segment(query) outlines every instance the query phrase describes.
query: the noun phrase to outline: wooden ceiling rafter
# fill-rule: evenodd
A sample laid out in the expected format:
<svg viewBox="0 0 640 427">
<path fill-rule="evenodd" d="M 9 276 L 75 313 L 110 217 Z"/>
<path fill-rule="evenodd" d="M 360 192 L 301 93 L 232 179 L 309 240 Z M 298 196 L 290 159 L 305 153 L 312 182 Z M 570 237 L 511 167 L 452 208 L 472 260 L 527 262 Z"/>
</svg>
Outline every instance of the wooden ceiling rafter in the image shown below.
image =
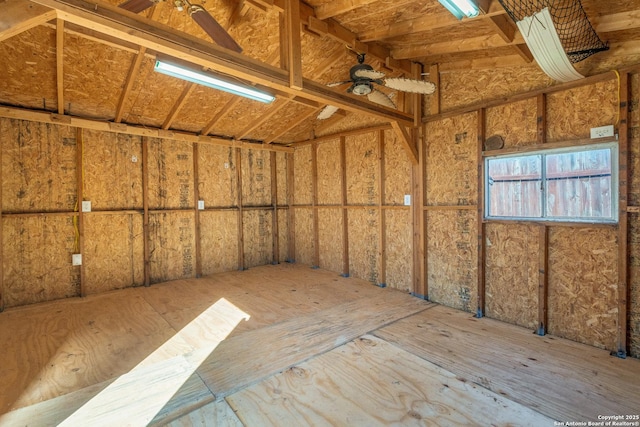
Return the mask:
<svg viewBox="0 0 640 427">
<path fill-rule="evenodd" d="M 264 144 L 272 144 L 278 138 L 285 134 L 291 129 L 306 121 L 308 119 L 312 117 L 317 115 L 324 107 L 314 109 L 310 109 L 307 113 L 301 114 L 291 123 L 287 123 L 263 141 Z"/>
<path fill-rule="evenodd" d="M 254 121 L 237 135 L 236 138 L 240 140 L 246 138 L 248 134 L 256 129 L 272 117 L 279 111 L 290 103 L 296 101 L 294 97 L 289 99 L 283 99 L 275 104 L 258 119 Z M 317 66 L 311 73 L 315 75 L 321 75 L 334 65 L 342 58 L 343 54 L 342 52 L 336 52 Z M 306 104 L 317 109 L 320 105 L 310 105 Z"/>
<path fill-rule="evenodd" d="M 32 3 L 28 0 L 4 0 L 2 7 L 2 19 L 0 19 L 0 42 L 30 29 L 56 19 L 57 15 L 55 10 L 41 5 Z"/>
<path fill-rule="evenodd" d="M 412 122 L 407 114 L 345 94 L 341 94 L 330 90 L 324 86 L 308 79 L 304 79 L 304 88 L 300 90 L 290 88 L 288 84 L 288 73 L 224 48 L 172 29 L 168 26 L 144 19 L 98 0 L 32 0 L 42 5 L 56 9 L 62 19 L 114 36 L 124 38 L 165 55 L 186 61 L 192 64 L 209 68 L 218 72 L 306 98 L 313 101 L 327 103 L 353 111 L 360 111 L 372 116 L 392 121 Z"/>
<path fill-rule="evenodd" d="M 187 82 L 181 94 L 174 104 L 172 108 L 166 118 L 161 128 L 165 130 L 169 129 L 175 120 L 183 106 L 184 106 L 187 100 L 196 88 L 196 84 L 192 82 Z"/>
</svg>

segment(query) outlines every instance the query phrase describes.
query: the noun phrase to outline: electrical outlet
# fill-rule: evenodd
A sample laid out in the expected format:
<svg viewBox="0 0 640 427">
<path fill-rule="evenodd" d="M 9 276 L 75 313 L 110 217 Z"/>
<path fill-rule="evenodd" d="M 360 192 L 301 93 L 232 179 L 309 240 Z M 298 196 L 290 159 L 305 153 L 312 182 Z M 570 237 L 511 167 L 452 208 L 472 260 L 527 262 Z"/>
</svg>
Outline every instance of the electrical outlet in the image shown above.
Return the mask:
<svg viewBox="0 0 640 427">
<path fill-rule="evenodd" d="M 591 128 L 591 138 L 593 139 L 609 137 L 613 137 L 614 135 L 614 126 L 612 125 L 606 125 L 608 126 L 604 126 L 593 128 Z"/>
<path fill-rule="evenodd" d="M 404 205 L 406 206 L 410 206 L 411 204 L 411 195 L 404 195 Z"/>
<path fill-rule="evenodd" d="M 138 161 L 138 157 L 136 155 L 132 155 L 131 160 L 134 164 L 135 163 Z"/>
<path fill-rule="evenodd" d="M 224 163 L 224 168 L 227 169 L 230 167 L 229 163 L 227 162 Z"/>
<path fill-rule="evenodd" d="M 91 201 L 82 201 L 82 212 L 91 212 Z"/>
<path fill-rule="evenodd" d="M 204 200 L 198 200 L 198 210 L 203 210 L 205 209 L 205 205 Z"/>
<path fill-rule="evenodd" d="M 78 266 L 82 265 L 82 254 L 72 254 L 72 266 Z"/>
</svg>

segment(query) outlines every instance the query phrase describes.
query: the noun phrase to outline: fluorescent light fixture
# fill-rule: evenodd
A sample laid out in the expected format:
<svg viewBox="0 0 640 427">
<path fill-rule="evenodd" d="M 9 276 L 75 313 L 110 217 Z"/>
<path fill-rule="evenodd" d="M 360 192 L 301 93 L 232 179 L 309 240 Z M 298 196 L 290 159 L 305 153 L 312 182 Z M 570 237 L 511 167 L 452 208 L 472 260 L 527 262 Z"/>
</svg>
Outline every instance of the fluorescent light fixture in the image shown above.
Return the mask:
<svg viewBox="0 0 640 427">
<path fill-rule="evenodd" d="M 479 9 L 475 3 L 471 0 L 439 0 L 439 2 L 453 14 L 459 20 L 466 16 L 467 18 L 476 17 L 479 13 Z"/>
<path fill-rule="evenodd" d="M 567 55 L 560 40 L 548 8 L 544 8 L 539 12 L 518 22 L 517 25 L 526 43 L 539 66 L 547 75 L 556 80 L 562 82 L 567 82 L 585 78 L 581 74 L 577 72 Z"/>
<path fill-rule="evenodd" d="M 275 100 L 274 96 L 260 91 L 250 87 L 230 82 L 201 71 L 196 71 L 176 65 L 157 60 L 155 66 L 155 71 L 164 74 L 223 91 L 265 103 L 270 103 Z"/>
</svg>

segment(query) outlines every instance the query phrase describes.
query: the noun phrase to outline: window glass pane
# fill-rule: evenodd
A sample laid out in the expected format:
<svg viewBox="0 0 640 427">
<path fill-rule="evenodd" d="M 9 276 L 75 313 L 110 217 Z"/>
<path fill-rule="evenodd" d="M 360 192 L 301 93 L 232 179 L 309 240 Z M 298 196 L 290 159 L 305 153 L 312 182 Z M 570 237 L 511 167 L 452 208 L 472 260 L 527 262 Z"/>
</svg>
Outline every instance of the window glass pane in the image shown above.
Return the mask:
<svg viewBox="0 0 640 427">
<path fill-rule="evenodd" d="M 607 148 L 578 152 L 551 154 L 545 155 L 546 179 L 546 216 L 553 217 L 582 218 L 612 218 L 612 179 L 611 150 Z"/>
<path fill-rule="evenodd" d="M 512 217 L 537 218 L 542 216 L 542 186 L 541 155 L 530 155 L 517 157 L 495 158 L 487 159 L 488 189 L 488 216 L 497 217 Z"/>
</svg>

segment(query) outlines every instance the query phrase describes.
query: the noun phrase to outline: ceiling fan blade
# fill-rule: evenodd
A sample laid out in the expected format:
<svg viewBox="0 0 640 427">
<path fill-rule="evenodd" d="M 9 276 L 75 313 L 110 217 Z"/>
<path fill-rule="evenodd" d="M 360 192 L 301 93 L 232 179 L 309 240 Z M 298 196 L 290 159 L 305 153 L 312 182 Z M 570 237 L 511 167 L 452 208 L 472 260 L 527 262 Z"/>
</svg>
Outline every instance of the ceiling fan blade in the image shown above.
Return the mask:
<svg viewBox="0 0 640 427">
<path fill-rule="evenodd" d="M 345 81 L 337 82 L 327 84 L 328 87 L 334 87 L 342 85 L 349 83 L 353 83 L 349 80 Z"/>
<path fill-rule="evenodd" d="M 413 93 L 427 94 L 431 94 L 435 92 L 436 87 L 434 83 L 426 81 L 409 79 L 403 78 L 389 78 L 383 80 L 384 86 L 397 90 Z"/>
<path fill-rule="evenodd" d="M 143 11 L 158 3 L 150 0 L 128 0 L 123 3 L 119 5 L 119 7 L 134 13 L 138 13 Z"/>
<path fill-rule="evenodd" d="M 324 120 L 330 118 L 333 114 L 339 110 L 339 108 L 331 105 L 327 105 L 324 109 L 321 110 L 317 117 L 318 120 Z"/>
<path fill-rule="evenodd" d="M 391 108 L 396 108 L 395 103 L 384 93 L 378 90 L 374 90 L 367 95 L 367 98 L 372 102 Z"/>
<path fill-rule="evenodd" d="M 356 71 L 355 70 L 354 75 L 358 77 L 371 79 L 374 80 L 380 79 L 384 77 L 385 73 L 379 71 L 364 69 L 360 69 Z"/>
<path fill-rule="evenodd" d="M 221 25 L 200 5 L 190 5 L 188 11 L 190 16 L 211 38 L 214 42 L 223 47 L 241 53 L 242 49 Z"/>
</svg>

